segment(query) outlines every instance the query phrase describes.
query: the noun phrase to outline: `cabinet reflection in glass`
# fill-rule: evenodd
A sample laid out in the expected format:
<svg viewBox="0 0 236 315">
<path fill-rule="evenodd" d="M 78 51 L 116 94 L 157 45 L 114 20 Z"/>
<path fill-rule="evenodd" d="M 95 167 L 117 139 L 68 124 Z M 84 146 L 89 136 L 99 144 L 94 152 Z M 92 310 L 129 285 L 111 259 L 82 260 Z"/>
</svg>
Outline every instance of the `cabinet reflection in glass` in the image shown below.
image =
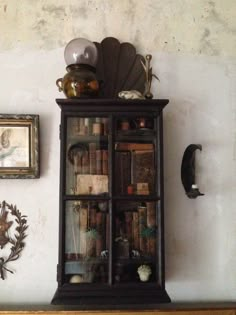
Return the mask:
<svg viewBox="0 0 236 315">
<path fill-rule="evenodd" d="M 109 248 L 109 223 L 108 206 L 107 202 L 85 201 L 77 201 L 73 202 L 67 202 L 66 213 L 66 222 L 65 255 L 66 264 L 65 267 L 65 272 L 68 276 L 70 281 L 75 283 L 76 279 L 80 282 L 88 282 L 107 281 L 107 268 Z M 78 274 L 81 277 L 73 277 Z"/>
<path fill-rule="evenodd" d="M 83 117 L 77 118 L 73 117 L 69 117 L 67 126 L 68 130 L 67 137 L 67 148 L 66 173 L 67 183 L 66 190 L 68 194 L 85 195 L 99 195 L 108 193 L 108 136 L 107 138 L 108 130 L 108 119 L 103 117 Z"/>
</svg>

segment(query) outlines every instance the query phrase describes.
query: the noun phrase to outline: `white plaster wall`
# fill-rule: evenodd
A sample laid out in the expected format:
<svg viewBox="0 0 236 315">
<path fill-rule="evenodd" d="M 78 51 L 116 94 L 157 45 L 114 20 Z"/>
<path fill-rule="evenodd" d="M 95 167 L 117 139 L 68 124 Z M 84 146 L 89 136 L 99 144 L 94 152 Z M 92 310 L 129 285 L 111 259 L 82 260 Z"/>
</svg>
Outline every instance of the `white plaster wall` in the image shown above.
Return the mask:
<svg viewBox="0 0 236 315">
<path fill-rule="evenodd" d="M 10 267 L 15 271 L 14 275 L 9 274 L 6 280 L 0 280 L 0 304 L 49 304 L 56 288 L 56 273 L 58 238 L 59 143 L 58 135 L 59 111 L 54 98 L 63 97 L 56 89 L 55 80 L 66 72 L 62 53 L 68 41 L 76 37 L 83 37 L 99 42 L 106 36 L 116 36 L 121 42 L 128 41 L 134 44 L 141 54 L 151 53 L 153 57 L 153 70 L 160 77 L 161 83 L 153 83 L 154 97 L 170 99 L 170 104 L 166 107 L 164 121 L 165 151 L 165 200 L 166 246 L 166 287 L 173 301 L 236 301 L 236 213 L 235 209 L 236 193 L 236 48 L 236 2 L 232 0 L 197 0 L 151 0 L 135 1 L 89 0 L 85 1 L 39 0 L 0 0 L 0 113 L 28 113 L 40 115 L 41 157 L 41 178 L 33 180 L 0 180 L 0 199 L 15 204 L 28 218 L 29 228 L 24 251 L 20 260 L 12 263 Z M 203 151 L 197 153 L 197 181 L 205 196 L 194 200 L 186 199 L 180 178 L 181 159 L 186 146 L 191 143 L 202 143 Z"/>
</svg>

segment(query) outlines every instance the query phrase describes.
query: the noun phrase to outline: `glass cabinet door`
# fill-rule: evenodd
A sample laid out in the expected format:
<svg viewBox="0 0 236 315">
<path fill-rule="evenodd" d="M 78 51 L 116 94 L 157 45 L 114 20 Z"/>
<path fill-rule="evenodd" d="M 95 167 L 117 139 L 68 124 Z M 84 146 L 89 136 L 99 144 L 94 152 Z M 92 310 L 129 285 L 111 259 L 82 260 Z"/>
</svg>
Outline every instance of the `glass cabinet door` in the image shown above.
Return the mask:
<svg viewBox="0 0 236 315">
<path fill-rule="evenodd" d="M 115 191 L 116 195 L 151 195 L 155 194 L 157 188 L 156 185 L 157 180 L 156 161 L 156 147 L 155 136 L 154 119 L 149 118 L 131 117 L 126 118 L 121 118 L 116 120 L 116 130 L 115 153 Z"/>
<path fill-rule="evenodd" d="M 117 200 L 113 210 L 113 215 L 115 218 L 115 234 L 114 243 L 115 247 L 114 272 L 114 283 L 131 283 L 156 282 L 158 278 L 156 264 L 157 256 L 157 231 L 158 227 L 157 216 L 158 205 L 157 190 L 158 183 L 157 176 L 158 174 L 157 165 L 155 129 L 155 119 L 153 118 L 134 116 L 129 116 L 116 119 L 116 133 L 114 153 L 115 157 L 115 174 L 114 189 Z"/>
<path fill-rule="evenodd" d="M 79 200 L 77 201 L 69 201 L 66 203 L 65 228 L 65 271 L 66 281 L 72 283 L 106 283 L 108 280 L 108 263 L 109 243 L 110 235 L 109 230 L 110 224 L 109 219 L 108 202 L 98 201 Z"/>
<path fill-rule="evenodd" d="M 66 282 L 73 283 L 107 283 L 109 271 L 108 268 L 109 244 L 110 234 L 108 186 L 109 175 L 108 172 L 108 117 L 68 117 L 66 121 L 65 180 L 65 194 L 67 197 L 65 204 L 65 246 L 64 253 L 65 267 L 64 269 Z M 70 200 L 70 195 L 74 195 L 74 199 Z"/>
<path fill-rule="evenodd" d="M 67 120 L 67 133 L 66 146 L 67 150 L 66 163 L 66 194 L 85 195 L 104 195 L 108 194 L 108 119 L 105 117 L 69 117 Z"/>
</svg>

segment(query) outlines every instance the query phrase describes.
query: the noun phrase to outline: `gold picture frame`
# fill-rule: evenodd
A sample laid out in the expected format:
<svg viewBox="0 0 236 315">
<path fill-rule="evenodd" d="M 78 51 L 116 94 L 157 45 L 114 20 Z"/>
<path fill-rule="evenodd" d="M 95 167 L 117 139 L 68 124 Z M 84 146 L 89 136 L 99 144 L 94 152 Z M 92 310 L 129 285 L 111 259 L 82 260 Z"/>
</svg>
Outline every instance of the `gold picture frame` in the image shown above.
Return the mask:
<svg viewBox="0 0 236 315">
<path fill-rule="evenodd" d="M 0 114 L 0 179 L 9 179 L 7 178 L 16 179 L 32 179 L 40 177 L 39 156 L 39 115 L 21 114 L 22 115 L 4 114 Z"/>
</svg>

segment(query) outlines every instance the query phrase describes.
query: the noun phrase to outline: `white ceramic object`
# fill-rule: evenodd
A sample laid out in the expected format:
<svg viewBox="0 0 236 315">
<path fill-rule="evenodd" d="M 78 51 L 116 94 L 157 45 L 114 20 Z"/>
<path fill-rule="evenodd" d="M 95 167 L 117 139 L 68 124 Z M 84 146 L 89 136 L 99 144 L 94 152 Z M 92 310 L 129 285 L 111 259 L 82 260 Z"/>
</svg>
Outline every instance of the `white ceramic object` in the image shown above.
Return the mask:
<svg viewBox="0 0 236 315">
<path fill-rule="evenodd" d="M 148 281 L 150 276 L 152 272 L 150 267 L 147 265 L 142 265 L 140 266 L 139 266 L 137 271 L 139 275 L 140 280 L 144 282 Z"/>
<path fill-rule="evenodd" d="M 135 90 L 131 90 L 129 91 L 122 91 L 118 93 L 119 98 L 128 99 L 145 99 L 145 98 L 139 91 Z"/>
<path fill-rule="evenodd" d="M 82 283 L 83 281 L 83 277 L 80 275 L 73 275 L 70 279 L 70 283 Z"/>
</svg>

